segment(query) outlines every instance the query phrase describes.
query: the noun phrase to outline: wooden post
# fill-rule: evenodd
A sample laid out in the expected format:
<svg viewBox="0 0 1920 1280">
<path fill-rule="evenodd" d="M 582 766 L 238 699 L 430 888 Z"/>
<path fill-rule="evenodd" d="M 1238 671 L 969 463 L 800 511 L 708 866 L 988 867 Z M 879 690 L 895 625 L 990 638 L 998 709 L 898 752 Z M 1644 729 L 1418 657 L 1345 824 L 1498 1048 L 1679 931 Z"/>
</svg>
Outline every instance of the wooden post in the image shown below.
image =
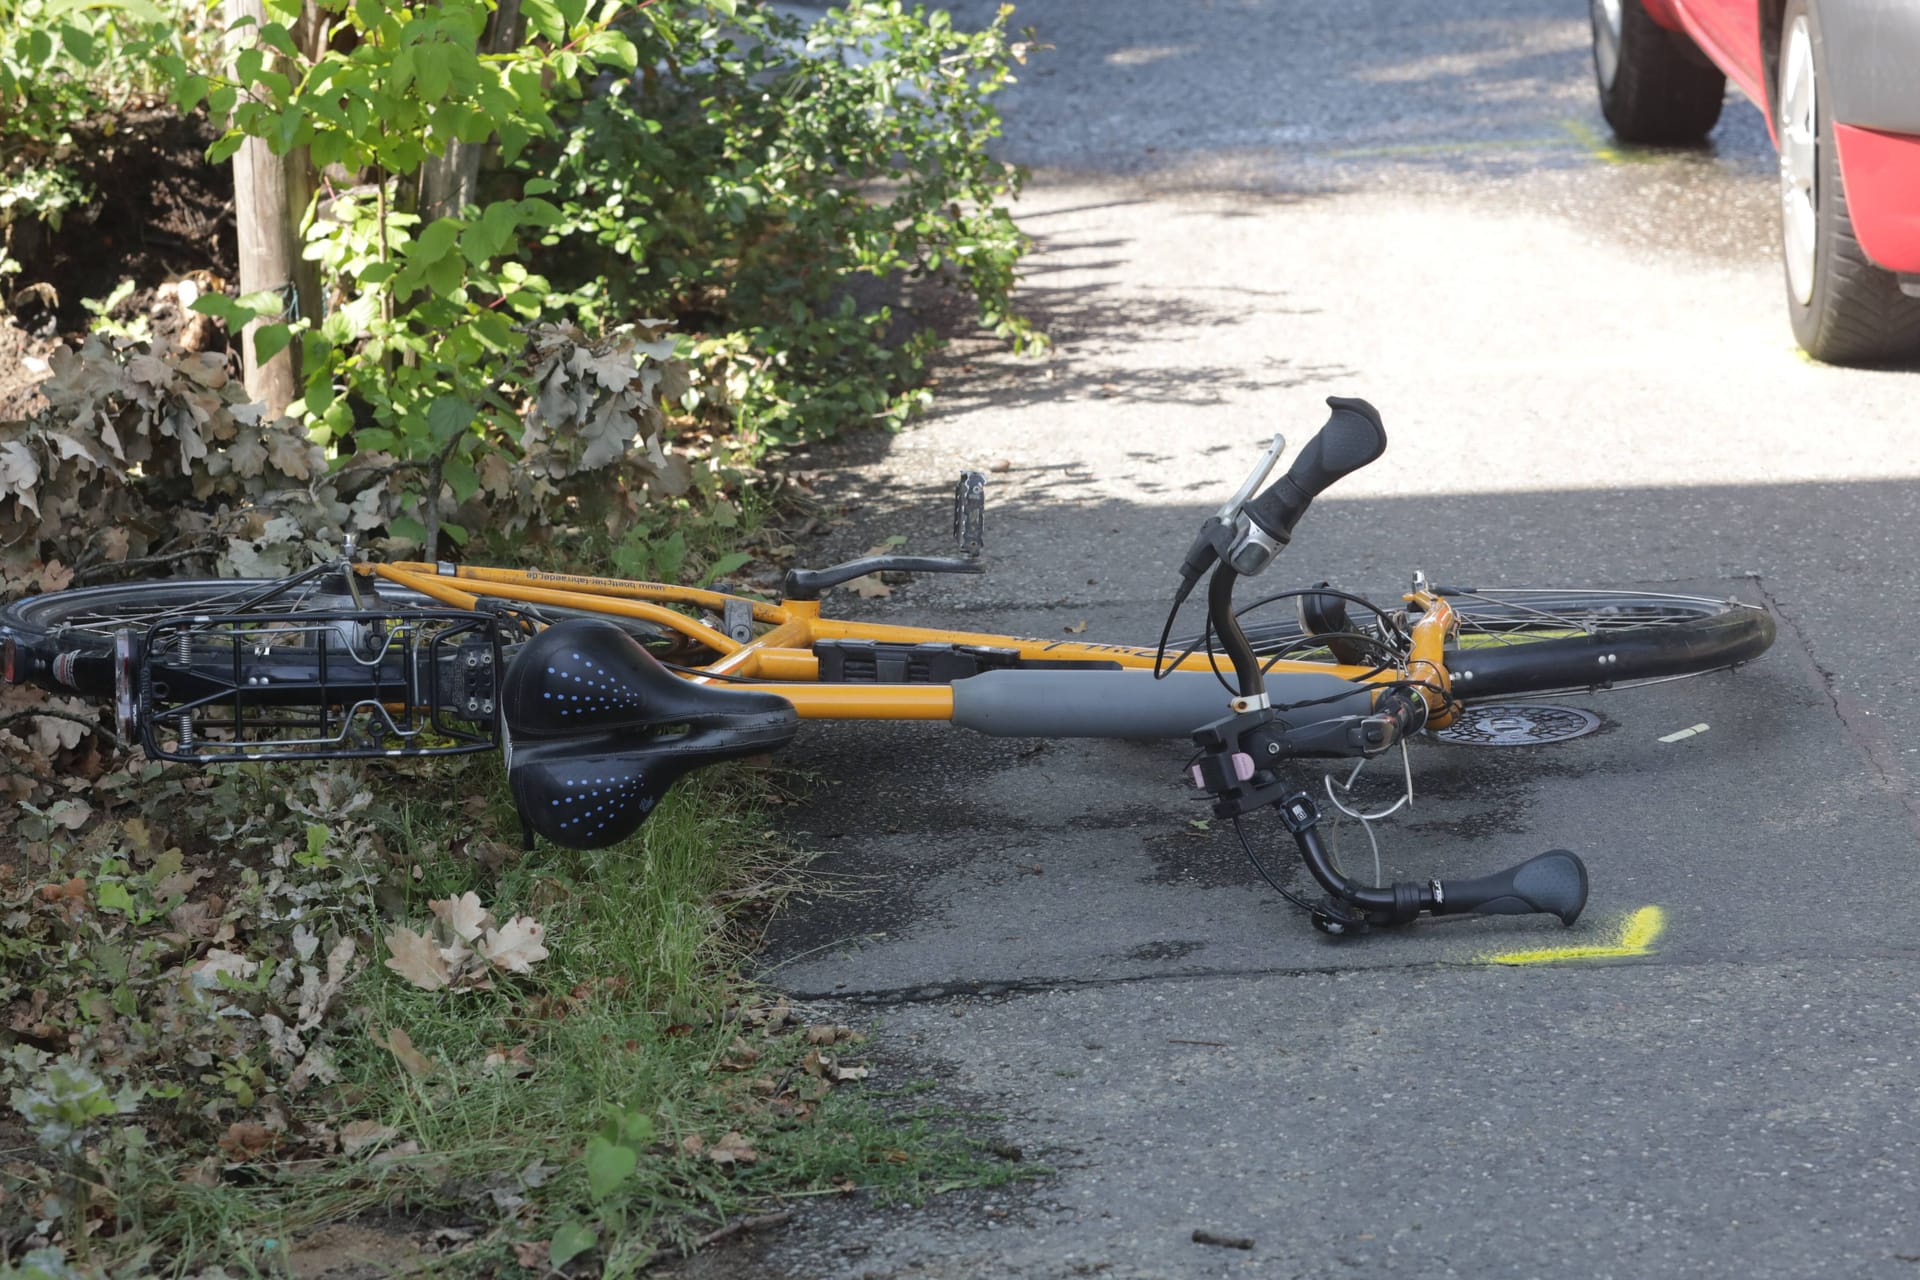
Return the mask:
<svg viewBox="0 0 1920 1280">
<path fill-rule="evenodd" d="M 423 224 L 444 216 L 457 216 L 466 205 L 478 203 L 480 171 L 485 144 L 456 141 L 449 144 L 444 155 L 429 158 L 423 166 L 419 207 Z M 501 0 L 478 44 L 479 51 L 494 54 L 508 53 L 519 47 L 522 37 L 521 0 Z"/>
<path fill-rule="evenodd" d="M 286 290 L 294 279 L 299 258 L 295 248 L 295 213 L 290 206 L 287 167 L 282 157 L 273 155 L 264 139 L 248 138 L 233 158 L 241 295 L 268 289 Z M 245 383 L 249 396 L 266 403 L 269 416 L 280 416 L 299 392 L 291 347 L 261 365 L 253 356 L 252 335 L 259 323 L 248 324 L 241 339 Z M 258 24 L 267 20 L 262 0 L 224 0 L 228 24 L 250 15 Z M 238 37 L 241 42 L 253 41 L 250 29 Z M 239 43 L 229 49 L 229 55 L 238 54 Z"/>
</svg>

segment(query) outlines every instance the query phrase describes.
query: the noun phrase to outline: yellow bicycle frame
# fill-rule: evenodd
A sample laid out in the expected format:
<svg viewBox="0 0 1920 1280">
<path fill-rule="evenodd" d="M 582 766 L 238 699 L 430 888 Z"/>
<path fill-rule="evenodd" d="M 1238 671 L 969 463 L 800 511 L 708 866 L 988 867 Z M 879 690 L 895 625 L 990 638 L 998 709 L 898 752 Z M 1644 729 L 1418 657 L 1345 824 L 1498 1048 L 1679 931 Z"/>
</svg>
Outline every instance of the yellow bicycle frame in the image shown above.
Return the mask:
<svg viewBox="0 0 1920 1280">
<path fill-rule="evenodd" d="M 1149 671 L 1156 662 L 1156 649 L 825 619 L 818 600 L 771 603 L 699 588 L 526 570 L 402 562 L 358 566 L 358 571 L 468 611 L 483 597 L 642 620 L 675 631 L 721 655 L 687 678 L 701 683 L 725 676 L 729 687 L 769 691 L 789 700 L 803 719 L 950 720 L 954 712 L 950 685 L 820 683 L 815 641 L 852 639 L 908 644 L 935 642 L 1016 650 L 1023 659 L 1096 662 Z M 1443 598 L 1421 591 L 1403 597 L 1420 615 L 1411 627 L 1412 645 L 1404 670 L 1282 660 L 1271 667 L 1272 673 L 1314 673 L 1372 685 L 1413 682 L 1428 705 L 1430 726 L 1444 727 L 1456 714 L 1442 653 L 1457 624 L 1453 610 Z M 731 601 L 749 607 L 754 622 L 768 627 L 748 643 L 736 640 L 680 610 L 689 608 L 720 614 Z M 1230 671 L 1204 653 L 1185 658 L 1176 669 Z"/>
</svg>

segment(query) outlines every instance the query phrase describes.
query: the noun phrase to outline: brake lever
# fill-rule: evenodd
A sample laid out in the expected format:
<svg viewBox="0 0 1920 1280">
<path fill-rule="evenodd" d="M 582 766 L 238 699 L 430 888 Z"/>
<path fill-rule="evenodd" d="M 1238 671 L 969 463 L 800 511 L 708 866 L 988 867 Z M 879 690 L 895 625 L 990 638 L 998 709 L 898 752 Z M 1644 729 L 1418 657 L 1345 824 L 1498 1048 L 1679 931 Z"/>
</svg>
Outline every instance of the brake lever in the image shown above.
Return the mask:
<svg viewBox="0 0 1920 1280">
<path fill-rule="evenodd" d="M 1242 508 L 1265 481 L 1285 449 L 1285 438 L 1283 433 L 1276 433 L 1264 456 L 1235 493 L 1214 517 L 1224 525 L 1232 525 Z"/>
<path fill-rule="evenodd" d="M 1233 495 L 1215 514 L 1206 520 L 1185 554 L 1181 569 L 1181 584 L 1175 599 L 1175 608 L 1182 604 L 1198 581 L 1219 559 L 1224 549 L 1234 541 L 1242 509 L 1266 480 L 1286 448 L 1284 434 L 1276 433 L 1264 456 Z"/>
</svg>

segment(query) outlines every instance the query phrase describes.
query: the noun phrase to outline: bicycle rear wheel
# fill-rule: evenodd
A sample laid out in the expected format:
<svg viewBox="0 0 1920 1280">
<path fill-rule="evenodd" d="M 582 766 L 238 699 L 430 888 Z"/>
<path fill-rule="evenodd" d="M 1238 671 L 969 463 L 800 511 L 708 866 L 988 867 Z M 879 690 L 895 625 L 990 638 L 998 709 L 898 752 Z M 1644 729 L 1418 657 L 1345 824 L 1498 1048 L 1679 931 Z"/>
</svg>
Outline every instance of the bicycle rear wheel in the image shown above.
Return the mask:
<svg viewBox="0 0 1920 1280">
<path fill-rule="evenodd" d="M 358 609 L 370 603 L 374 610 L 400 612 L 445 608 L 428 596 L 383 584 L 361 583 L 358 603 L 338 575 L 322 574 L 307 580 L 273 579 L 151 580 L 50 592 L 0 605 L 0 645 L 4 645 L 7 683 L 34 683 L 99 699 L 114 695 L 112 666 L 97 660 L 111 657 L 119 632 L 143 635 L 152 625 L 203 615 L 285 615 L 290 621 L 304 614 Z M 53 675 L 54 659 L 65 654 L 64 679 Z"/>
<path fill-rule="evenodd" d="M 1454 695 L 1465 702 L 1512 695 L 1580 691 L 1681 678 L 1739 665 L 1763 654 L 1775 638 L 1775 625 L 1764 609 L 1734 601 L 1666 593 L 1588 589 L 1485 588 L 1436 587 L 1459 617 L 1459 635 L 1445 656 Z M 1243 626 L 1258 653 L 1265 656 L 1332 661 L 1320 637 L 1297 620 Z M 1405 654 L 1405 637 L 1372 618 L 1352 617 L 1347 626 L 1375 646 Z"/>
</svg>

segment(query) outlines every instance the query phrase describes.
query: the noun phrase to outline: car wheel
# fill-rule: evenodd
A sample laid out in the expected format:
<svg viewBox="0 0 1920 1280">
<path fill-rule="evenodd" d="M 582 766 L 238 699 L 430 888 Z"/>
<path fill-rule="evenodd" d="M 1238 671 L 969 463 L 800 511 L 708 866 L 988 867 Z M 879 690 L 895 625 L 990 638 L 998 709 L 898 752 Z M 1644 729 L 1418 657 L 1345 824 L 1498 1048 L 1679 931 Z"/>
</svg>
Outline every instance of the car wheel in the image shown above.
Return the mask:
<svg viewBox="0 0 1920 1280">
<path fill-rule="evenodd" d="M 1684 34 L 1667 31 L 1652 20 L 1639 0 L 1590 0 L 1594 66 L 1602 113 L 1621 141 L 1648 144 L 1683 144 L 1700 142 L 1718 121 L 1725 93 L 1725 77 L 1698 53 Z"/>
<path fill-rule="evenodd" d="M 1835 364 L 1870 364 L 1920 355 L 1920 301 L 1903 295 L 1893 274 L 1877 267 L 1866 257 L 1854 235 L 1834 141 L 1823 45 L 1817 14 L 1809 0 L 1792 0 L 1784 15 L 1774 106 L 1779 146 L 1782 242 L 1788 303 L 1794 335 L 1801 346 L 1816 359 Z"/>
</svg>

